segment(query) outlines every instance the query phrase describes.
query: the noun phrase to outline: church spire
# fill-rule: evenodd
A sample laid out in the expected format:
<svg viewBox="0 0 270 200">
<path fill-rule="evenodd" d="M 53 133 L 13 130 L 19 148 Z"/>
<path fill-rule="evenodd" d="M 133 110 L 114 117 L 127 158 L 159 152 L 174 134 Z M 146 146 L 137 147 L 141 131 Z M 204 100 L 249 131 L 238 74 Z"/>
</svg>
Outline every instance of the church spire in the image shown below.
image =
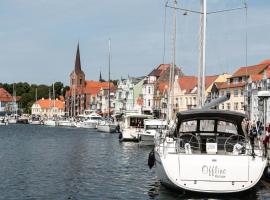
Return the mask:
<svg viewBox="0 0 270 200">
<path fill-rule="evenodd" d="M 102 82 L 103 79 L 102 78 L 101 72 L 100 70 L 99 82 Z"/>
<path fill-rule="evenodd" d="M 75 65 L 75 73 L 77 73 L 81 72 L 81 67 L 80 56 L 79 43 L 78 41 L 77 48 L 76 56 Z"/>
</svg>

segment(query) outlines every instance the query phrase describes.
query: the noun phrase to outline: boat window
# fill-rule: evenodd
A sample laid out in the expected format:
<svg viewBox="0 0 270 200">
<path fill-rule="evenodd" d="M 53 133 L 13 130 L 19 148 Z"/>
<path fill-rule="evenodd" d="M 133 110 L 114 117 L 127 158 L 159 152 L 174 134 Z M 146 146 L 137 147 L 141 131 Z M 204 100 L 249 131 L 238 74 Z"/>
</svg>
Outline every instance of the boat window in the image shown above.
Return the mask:
<svg viewBox="0 0 270 200">
<path fill-rule="evenodd" d="M 213 120 L 200 120 L 200 131 L 202 131 L 213 132 L 214 130 L 215 121 Z"/>
<path fill-rule="evenodd" d="M 101 120 L 103 118 L 99 117 L 91 117 L 92 120 Z"/>
<path fill-rule="evenodd" d="M 237 134 L 237 128 L 235 124 L 228 122 L 222 121 L 218 121 L 217 126 L 217 131 L 220 132 L 228 133 Z"/>
<path fill-rule="evenodd" d="M 164 125 L 146 125 L 146 130 L 151 129 L 164 129 L 167 127 Z"/>
<path fill-rule="evenodd" d="M 193 120 L 195 121 L 190 121 L 182 122 L 180 128 L 179 132 L 195 132 L 196 130 L 197 125 L 197 121 Z"/>
<path fill-rule="evenodd" d="M 144 118 L 130 118 L 130 126 L 134 127 L 143 128 L 144 126 Z"/>
</svg>

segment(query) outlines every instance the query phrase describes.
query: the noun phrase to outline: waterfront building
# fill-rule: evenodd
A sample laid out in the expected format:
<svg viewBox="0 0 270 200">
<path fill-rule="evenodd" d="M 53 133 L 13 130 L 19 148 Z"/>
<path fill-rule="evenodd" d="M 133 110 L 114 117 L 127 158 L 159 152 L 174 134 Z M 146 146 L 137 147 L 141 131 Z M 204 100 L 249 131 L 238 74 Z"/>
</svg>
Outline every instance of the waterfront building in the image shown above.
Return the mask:
<svg viewBox="0 0 270 200">
<path fill-rule="evenodd" d="M 20 96 L 16 96 L 15 99 L 16 100 L 14 103 L 14 99 L 12 95 L 7 91 L 3 88 L 0 88 L 0 112 L 4 112 L 11 113 L 17 110 L 18 110 L 18 103 L 17 103 L 20 99 L 21 97 Z"/>
<path fill-rule="evenodd" d="M 141 112 L 142 104 L 142 88 L 144 80 L 144 77 L 139 77 L 137 78 L 133 77 L 129 77 L 126 79 L 120 79 L 117 84 L 117 87 L 115 93 L 115 98 L 114 102 L 115 108 L 115 113 L 118 115 L 123 113 L 126 111 L 131 112 L 129 111 L 134 111 Z"/>
<path fill-rule="evenodd" d="M 229 78 L 228 78 L 226 82 L 222 84 L 216 84 L 215 86 L 218 91 L 219 96 L 223 96 L 227 94 L 228 93 L 230 93 L 230 99 L 227 101 L 219 105 L 219 109 L 226 110 L 231 110 L 244 113 L 249 113 L 248 109 L 250 99 L 246 97 L 245 99 L 246 87 L 246 85 L 251 76 L 262 75 L 266 69 L 267 69 L 270 64 L 270 61 L 269 63 L 265 61 L 264 62 L 254 65 L 245 67 L 241 67 Z"/>
<path fill-rule="evenodd" d="M 109 88 L 107 87 L 102 87 L 98 93 L 97 94 L 97 103 L 96 101 L 97 109 L 96 107 L 97 112 L 103 116 L 106 116 L 110 114 L 111 116 L 114 112 L 115 106 L 114 99 L 115 101 L 115 88 L 110 88 L 110 95 L 109 93 Z M 109 101 L 109 94 L 110 96 L 110 102 Z M 109 110 L 109 107 L 110 107 L 110 112 Z M 110 106 L 109 106 L 109 102 L 110 104 Z"/>
<path fill-rule="evenodd" d="M 53 100 L 54 99 L 45 99 L 43 98 L 38 100 L 32 105 L 31 110 L 31 114 L 34 115 L 39 115 L 39 116 L 51 118 L 57 116 L 64 116 L 65 114 L 65 102 L 61 100 L 57 99 Z"/>
<path fill-rule="evenodd" d="M 89 110 L 96 111 L 97 107 L 97 95 L 101 88 L 104 87 L 108 87 L 109 82 L 102 82 L 90 80 L 85 80 L 85 74 L 81 68 L 81 66 L 79 44 L 78 43 L 77 49 L 74 70 L 71 72 L 70 77 L 70 89 L 66 91 L 65 100 L 65 109 L 69 116 L 76 116 L 80 114 L 84 114 L 85 110 Z M 114 83 L 110 83 L 112 88 L 113 84 Z"/>
<path fill-rule="evenodd" d="M 261 91 L 269 91 L 270 89 L 270 60 L 262 62 L 268 66 L 259 74 L 253 74 L 249 76 L 245 90 L 246 108 L 246 112 L 252 121 L 263 121 L 263 100 L 258 99 L 258 92 Z M 267 100 L 266 115 L 266 123 L 270 123 L 270 99 Z"/>
</svg>

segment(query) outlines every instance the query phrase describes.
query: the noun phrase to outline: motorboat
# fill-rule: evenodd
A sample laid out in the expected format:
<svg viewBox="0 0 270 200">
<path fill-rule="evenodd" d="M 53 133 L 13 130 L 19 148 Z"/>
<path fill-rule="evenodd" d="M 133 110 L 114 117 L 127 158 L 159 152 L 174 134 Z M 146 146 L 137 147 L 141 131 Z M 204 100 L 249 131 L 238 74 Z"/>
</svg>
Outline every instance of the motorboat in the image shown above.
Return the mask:
<svg viewBox="0 0 270 200">
<path fill-rule="evenodd" d="M 54 119 L 53 119 L 47 118 L 49 119 L 44 120 L 44 125 L 48 126 L 52 126 L 53 127 L 58 126 L 58 120 Z"/>
<path fill-rule="evenodd" d="M 131 113 L 124 116 L 124 120 L 120 126 L 121 132 L 119 137 L 120 141 L 133 141 L 138 142 L 139 140 L 139 132 L 140 134 L 143 130 L 144 126 L 144 120 L 147 119 L 151 119 L 154 117 L 151 115 L 139 114 L 133 113 Z"/>
<path fill-rule="evenodd" d="M 96 129 L 98 124 L 103 120 L 102 116 L 94 112 L 93 113 L 86 115 L 80 115 L 79 117 L 79 121 L 75 122 L 75 126 L 81 128 L 85 128 Z"/>
<path fill-rule="evenodd" d="M 139 133 L 139 143 L 142 145 L 154 145 L 154 138 L 156 134 L 160 134 L 163 131 L 167 129 L 168 125 L 167 126 L 167 121 L 163 119 L 145 119 L 144 122 L 144 127 L 143 131 Z"/>
<path fill-rule="evenodd" d="M 4 116 L 0 116 L 0 125 L 8 125 L 8 121 L 6 117 Z"/>
<path fill-rule="evenodd" d="M 59 119 L 58 124 L 60 126 L 71 127 L 75 127 L 75 122 L 71 117 L 70 119 L 66 118 L 67 119 Z"/>
<path fill-rule="evenodd" d="M 40 116 L 38 115 L 31 115 L 29 121 L 28 120 L 29 124 L 34 125 L 39 125 L 43 124 L 43 123 Z"/>
<path fill-rule="evenodd" d="M 155 139 L 155 145 L 154 154 L 157 173 L 161 183 L 171 188 L 181 189 L 194 192 L 209 193 L 233 193 L 247 190 L 255 186 L 261 178 L 266 167 L 267 163 L 267 159 L 263 154 L 263 147 L 249 137 L 243 122 L 247 115 L 237 112 L 206 109 L 195 109 L 181 112 L 177 114 L 177 121 L 175 124 L 175 129 L 161 135 Z"/>
<path fill-rule="evenodd" d="M 112 122 L 113 121 L 104 120 L 100 122 L 97 126 L 98 131 L 103 132 L 111 133 L 115 133 L 116 132 L 117 124 Z"/>
</svg>

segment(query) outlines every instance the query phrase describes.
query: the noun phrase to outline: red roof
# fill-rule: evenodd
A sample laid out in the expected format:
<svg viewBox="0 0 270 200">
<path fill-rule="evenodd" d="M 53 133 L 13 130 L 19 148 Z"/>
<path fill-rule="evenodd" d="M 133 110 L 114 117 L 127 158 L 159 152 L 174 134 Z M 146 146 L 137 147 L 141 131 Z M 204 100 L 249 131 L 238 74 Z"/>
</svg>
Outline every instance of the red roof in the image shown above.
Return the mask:
<svg viewBox="0 0 270 200">
<path fill-rule="evenodd" d="M 95 95 L 99 93 L 97 92 L 99 92 L 101 88 L 108 88 L 109 86 L 109 82 L 101 82 L 95 81 L 89 80 L 91 81 L 85 81 L 85 87 L 83 88 L 76 88 L 76 94 L 86 94 Z M 70 89 L 66 92 L 66 96 L 71 96 L 72 94 L 72 89 Z M 111 81 L 110 86 L 112 88 L 114 88 L 114 85 Z"/>
<path fill-rule="evenodd" d="M 159 65 L 156 69 L 152 70 L 152 72 L 147 76 L 153 76 L 160 77 L 170 66 L 170 64 L 163 64 Z"/>
<path fill-rule="evenodd" d="M 54 106 L 55 103 L 55 107 L 57 107 L 59 109 L 64 109 L 64 101 L 58 100 L 53 101 L 52 99 L 41 99 L 36 102 L 35 103 L 35 104 L 39 104 L 42 109 L 46 109 L 51 108 Z"/>
<path fill-rule="evenodd" d="M 0 101 L 3 102 L 12 102 L 13 100 L 13 99 L 9 92 L 7 92 L 4 88 L 0 88 Z"/>
<path fill-rule="evenodd" d="M 178 82 L 181 89 L 182 90 L 186 90 L 187 93 L 189 93 L 198 85 L 198 81 L 197 77 L 193 76 L 183 76 L 178 79 Z M 206 76 L 205 79 L 205 87 L 208 88 L 211 84 L 215 83 L 214 82 L 218 77 L 218 75 L 215 75 L 211 76 Z"/>
<path fill-rule="evenodd" d="M 246 83 L 244 82 L 234 83 L 230 83 L 230 84 L 226 82 L 225 82 L 218 87 L 220 89 L 234 88 L 239 87 L 244 87 Z"/>
<path fill-rule="evenodd" d="M 253 74 L 259 74 L 264 70 L 270 65 L 270 63 L 264 63 L 265 61 L 263 63 L 256 65 L 245 67 L 241 67 L 233 74 L 231 78 L 235 77 L 248 76 L 252 75 Z"/>
<path fill-rule="evenodd" d="M 250 75 L 250 78 L 252 82 L 258 81 L 263 79 L 264 77 L 264 72 L 260 74 L 254 74 Z M 270 78 L 270 69 L 268 68 L 264 71 L 266 72 L 265 76 L 266 74 L 266 78 Z"/>
</svg>

